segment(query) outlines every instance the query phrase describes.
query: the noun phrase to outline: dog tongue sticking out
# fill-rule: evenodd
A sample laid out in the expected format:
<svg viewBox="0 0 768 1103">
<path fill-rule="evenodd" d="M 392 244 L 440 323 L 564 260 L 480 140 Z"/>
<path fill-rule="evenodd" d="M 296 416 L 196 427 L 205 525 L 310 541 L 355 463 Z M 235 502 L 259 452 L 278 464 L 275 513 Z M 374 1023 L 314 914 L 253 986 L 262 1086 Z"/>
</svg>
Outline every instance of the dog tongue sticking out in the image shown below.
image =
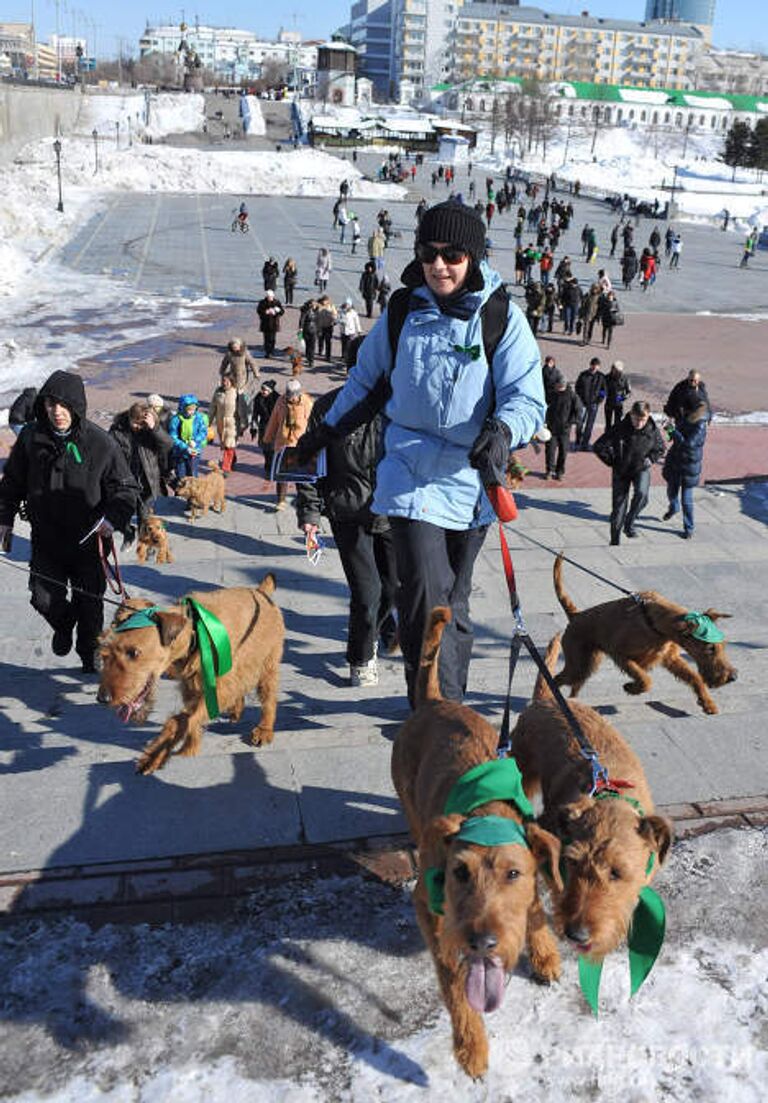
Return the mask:
<svg viewBox="0 0 768 1103">
<path fill-rule="evenodd" d="M 466 982 L 466 996 L 471 1007 L 476 1011 L 482 1013 L 496 1011 L 503 1001 L 505 973 L 501 961 L 497 958 L 472 958 L 469 963 Z"/>
</svg>

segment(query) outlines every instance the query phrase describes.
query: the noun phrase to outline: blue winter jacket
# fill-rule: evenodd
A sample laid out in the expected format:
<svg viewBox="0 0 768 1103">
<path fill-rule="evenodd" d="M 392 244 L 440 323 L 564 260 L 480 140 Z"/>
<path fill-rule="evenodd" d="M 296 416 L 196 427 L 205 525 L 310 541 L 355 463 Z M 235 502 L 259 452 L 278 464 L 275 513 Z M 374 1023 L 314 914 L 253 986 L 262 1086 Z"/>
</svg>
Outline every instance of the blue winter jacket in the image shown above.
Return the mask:
<svg viewBox="0 0 768 1103">
<path fill-rule="evenodd" d="M 197 396 L 193 394 L 180 395 L 177 412 L 169 419 L 168 432 L 173 441 L 173 450 L 176 455 L 185 455 L 189 452 L 187 443 L 182 437 L 182 417 L 186 406 L 194 404 L 198 407 L 192 419 L 192 428 L 191 441 L 199 454 L 207 443 L 208 419 L 206 415 L 199 410 L 199 404 Z"/>
<path fill-rule="evenodd" d="M 707 433 L 708 417 L 697 421 L 683 420 L 679 421 L 672 435 L 672 444 L 666 455 L 663 468 L 663 475 L 669 481 L 674 478 L 682 488 L 696 487 L 700 480 L 703 462 L 703 451 Z"/>
<path fill-rule="evenodd" d="M 499 417 L 510 429 L 512 450 L 528 442 L 544 422 L 546 408 L 538 346 L 520 309 L 510 302 L 506 330 L 497 347 L 490 373 L 484 353 L 480 308 L 501 282 L 499 275 L 484 262 L 480 265 L 485 284 L 480 292 L 465 292 L 460 301 L 472 311 L 468 320 L 442 313 L 431 290 L 423 284 L 411 293 L 424 305 L 407 313 L 400 338 L 393 368 L 386 313 L 379 319 L 360 348 L 358 362 L 325 419 L 333 427 L 366 397 L 383 375 L 391 373 L 391 396 L 383 408 L 388 422 L 385 434 L 385 453 L 377 468 L 376 489 L 372 505 L 373 513 L 425 521 L 448 529 L 461 530 L 489 524 L 495 517 L 476 470 L 469 466 L 468 454 L 488 415 Z"/>
</svg>

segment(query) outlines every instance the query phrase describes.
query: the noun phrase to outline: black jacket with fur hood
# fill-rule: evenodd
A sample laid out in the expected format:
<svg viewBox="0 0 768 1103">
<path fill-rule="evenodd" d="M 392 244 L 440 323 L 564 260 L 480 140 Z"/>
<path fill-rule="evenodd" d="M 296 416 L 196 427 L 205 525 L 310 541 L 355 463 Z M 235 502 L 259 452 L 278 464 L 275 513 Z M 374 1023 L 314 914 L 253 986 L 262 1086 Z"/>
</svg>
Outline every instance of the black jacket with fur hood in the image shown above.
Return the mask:
<svg viewBox="0 0 768 1103">
<path fill-rule="evenodd" d="M 86 396 L 82 379 L 74 373 L 56 370 L 41 387 L 35 406 L 35 420 L 25 425 L 15 443 L 6 463 L 0 483 L 0 524 L 11 525 L 23 500 L 32 529 L 32 542 L 62 555 L 76 555 L 80 541 L 102 516 L 117 530 L 124 531 L 131 519 L 136 505 L 138 487 L 118 446 L 105 431 L 86 419 Z M 45 397 L 55 398 L 72 412 L 72 427 L 66 435 L 54 433 L 44 405 Z"/>
</svg>

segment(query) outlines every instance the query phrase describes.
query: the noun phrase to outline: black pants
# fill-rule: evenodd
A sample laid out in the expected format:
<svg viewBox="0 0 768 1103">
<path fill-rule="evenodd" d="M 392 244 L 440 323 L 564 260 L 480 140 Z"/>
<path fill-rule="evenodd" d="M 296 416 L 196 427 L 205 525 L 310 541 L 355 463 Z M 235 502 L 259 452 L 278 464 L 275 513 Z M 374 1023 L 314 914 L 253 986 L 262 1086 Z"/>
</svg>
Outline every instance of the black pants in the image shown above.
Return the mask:
<svg viewBox="0 0 768 1103">
<path fill-rule="evenodd" d="M 313 367 L 314 363 L 317 337 L 315 333 L 308 333 L 305 331 L 303 335 L 305 343 L 305 355 L 308 367 Z"/>
<path fill-rule="evenodd" d="M 375 645 L 382 627 L 395 605 L 397 589 L 397 572 L 394 545 L 391 530 L 374 533 L 366 531 L 365 526 L 355 522 L 332 521 L 331 527 L 350 591 L 347 650 L 346 657 L 349 665 L 361 666 L 373 658 Z"/>
<path fill-rule="evenodd" d="M 294 300 L 294 284 L 286 282 L 284 284 L 284 293 L 285 303 L 288 305 L 292 305 Z"/>
<path fill-rule="evenodd" d="M 91 539 L 85 547 L 69 553 L 59 553 L 32 543 L 30 570 L 39 574 L 30 574 L 29 586 L 32 607 L 43 616 L 53 630 L 76 629 L 75 647 L 81 659 L 92 659 L 103 627 L 104 615 L 102 597 L 105 591 L 106 583 L 95 540 Z M 93 597 L 75 592 L 68 598 L 68 584 L 84 590 Z"/>
<path fill-rule="evenodd" d="M 568 452 L 570 433 L 570 428 L 558 433 L 553 432 L 551 438 L 545 444 L 546 471 L 560 475 L 564 474 L 565 470 L 566 457 Z"/>
<path fill-rule="evenodd" d="M 581 430 L 578 442 L 579 447 L 588 450 L 589 446 L 598 408 L 597 404 L 585 405 Z"/>
<path fill-rule="evenodd" d="M 648 502 L 650 482 L 650 469 L 644 468 L 632 475 L 625 476 L 614 472 L 612 480 L 612 509 L 610 521 L 611 539 L 618 542 L 622 531 L 631 533 L 640 514 Z M 632 491 L 632 499 L 628 506 L 630 491 Z"/>
<path fill-rule="evenodd" d="M 446 699 L 461 701 L 465 693 L 474 635 L 468 610 L 474 564 L 486 537 L 487 526 L 461 531 L 443 529 L 430 523 L 390 517 L 396 555 L 399 584 L 397 599 L 401 644 L 404 658 L 409 701 L 413 707 L 415 683 L 423 635 L 429 613 L 435 605 L 450 605 L 453 618 L 443 634 L 439 662 L 440 690 Z"/>
<path fill-rule="evenodd" d="M 371 318 L 373 314 L 373 309 L 374 297 L 364 297 L 366 312 L 366 317 Z"/>
<path fill-rule="evenodd" d="M 264 357 L 270 357 L 274 354 L 276 341 L 276 331 L 263 331 L 263 337 Z"/>
<path fill-rule="evenodd" d="M 623 405 L 615 403 L 611 404 L 606 400 L 604 407 L 605 417 L 605 426 L 606 430 L 610 429 L 613 424 L 618 424 L 623 418 Z"/>
<path fill-rule="evenodd" d="M 333 329 L 327 327 L 319 330 L 319 340 L 318 355 L 325 356 L 327 360 L 331 360 L 331 346 Z"/>
</svg>

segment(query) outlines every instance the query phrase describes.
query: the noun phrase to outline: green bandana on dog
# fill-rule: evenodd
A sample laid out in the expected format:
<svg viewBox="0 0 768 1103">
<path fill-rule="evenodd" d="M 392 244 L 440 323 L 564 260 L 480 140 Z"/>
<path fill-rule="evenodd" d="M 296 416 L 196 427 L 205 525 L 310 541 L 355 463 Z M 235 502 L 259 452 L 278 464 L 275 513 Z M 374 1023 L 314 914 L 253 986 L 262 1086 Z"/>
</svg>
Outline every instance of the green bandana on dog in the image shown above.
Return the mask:
<svg viewBox="0 0 768 1103">
<path fill-rule="evenodd" d="M 722 642 L 725 638 L 723 632 L 717 627 L 709 616 L 703 613 L 692 611 L 685 615 L 683 619 L 694 626 L 691 634 L 693 638 L 703 642 L 712 643 Z"/>
<path fill-rule="evenodd" d="M 532 808 L 523 790 L 520 771 L 514 758 L 491 760 L 474 767 L 460 777 L 449 792 L 444 808 L 444 815 L 459 814 L 465 815 L 484 804 L 497 800 L 513 802 L 525 819 L 532 819 Z M 514 820 L 497 816 L 482 816 L 466 820 L 455 838 L 464 842 L 482 846 L 517 845 L 528 847 L 524 828 Z M 445 871 L 438 867 L 430 867 L 423 872 L 430 912 L 443 915 Z"/>
</svg>

